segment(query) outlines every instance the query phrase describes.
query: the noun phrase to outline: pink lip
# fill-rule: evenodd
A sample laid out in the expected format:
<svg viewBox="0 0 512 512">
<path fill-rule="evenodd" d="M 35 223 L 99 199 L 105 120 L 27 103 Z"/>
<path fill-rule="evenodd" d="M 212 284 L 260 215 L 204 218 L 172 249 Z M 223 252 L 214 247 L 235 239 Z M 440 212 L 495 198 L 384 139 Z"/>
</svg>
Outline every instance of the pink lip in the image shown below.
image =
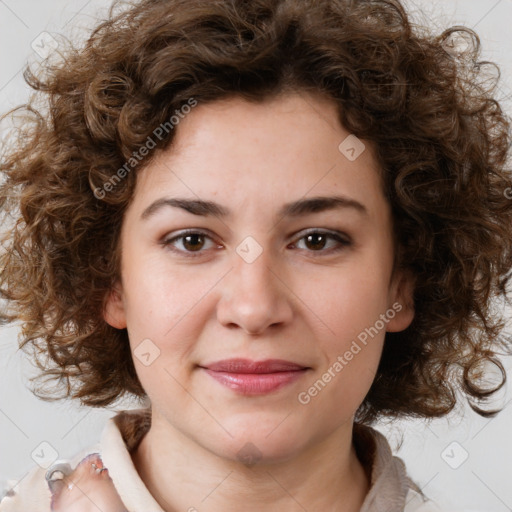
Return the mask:
<svg viewBox="0 0 512 512">
<path fill-rule="evenodd" d="M 230 359 L 220 361 L 210 364 L 202 368 L 213 378 L 230 389 L 244 395 L 258 395 L 265 394 L 278 389 L 291 383 L 304 375 L 308 368 L 292 362 L 283 360 L 275 360 L 253 361 L 245 359 Z"/>
</svg>

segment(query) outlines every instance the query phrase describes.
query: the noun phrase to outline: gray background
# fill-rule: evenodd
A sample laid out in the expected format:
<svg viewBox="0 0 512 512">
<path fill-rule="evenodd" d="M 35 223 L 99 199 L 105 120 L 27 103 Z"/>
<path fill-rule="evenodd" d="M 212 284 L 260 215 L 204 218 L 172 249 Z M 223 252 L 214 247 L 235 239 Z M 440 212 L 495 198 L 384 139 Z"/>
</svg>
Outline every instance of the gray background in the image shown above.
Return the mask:
<svg viewBox="0 0 512 512">
<path fill-rule="evenodd" d="M 398 455 L 403 458 L 412 477 L 428 495 L 447 507 L 452 512 L 470 511 L 503 512 L 512 510 L 512 443 L 509 436 L 512 431 L 512 397 L 508 391 L 497 397 L 505 409 L 495 419 L 484 419 L 464 407 L 447 418 L 436 420 L 428 424 L 422 421 L 404 421 L 393 424 L 382 424 L 377 427 L 387 435 Z M 27 390 L 28 379 L 34 371 L 16 347 L 17 327 L 4 328 L 0 329 L 0 480 L 22 478 L 34 464 L 30 454 L 41 450 L 41 442 L 49 443 L 61 458 L 71 457 L 80 449 L 97 441 L 106 418 L 114 414 L 114 409 L 102 410 L 84 408 L 67 401 L 48 404 L 37 399 Z M 41 60 L 31 45 L 33 41 L 40 41 L 41 33 L 63 34 L 75 41 L 85 37 L 87 30 L 106 14 L 110 2 L 103 0 L 0 0 L 0 111 L 3 112 L 27 100 L 29 90 L 20 74 L 26 62 L 36 63 Z M 512 37 L 509 30 L 512 17 L 512 0 L 448 0 L 433 2 L 425 0 L 410 0 L 406 4 L 417 21 L 428 24 L 440 30 L 455 24 L 463 24 L 476 29 L 483 41 L 483 58 L 498 62 L 502 69 L 501 93 L 510 114 L 512 90 Z M 512 371 L 512 363 L 507 359 L 504 364 Z M 115 409 L 131 406 L 126 402 Z"/>
</svg>

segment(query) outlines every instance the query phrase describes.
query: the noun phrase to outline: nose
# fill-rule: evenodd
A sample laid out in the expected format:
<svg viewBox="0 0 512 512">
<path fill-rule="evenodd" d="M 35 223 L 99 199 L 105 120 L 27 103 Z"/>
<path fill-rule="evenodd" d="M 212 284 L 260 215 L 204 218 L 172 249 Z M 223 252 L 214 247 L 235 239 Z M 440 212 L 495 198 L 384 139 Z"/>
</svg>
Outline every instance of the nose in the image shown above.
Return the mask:
<svg viewBox="0 0 512 512">
<path fill-rule="evenodd" d="M 249 263 L 237 254 L 234 255 L 233 267 L 221 284 L 222 288 L 222 294 L 217 306 L 217 318 L 220 323 L 229 328 L 242 328 L 246 333 L 254 335 L 264 333 L 268 328 L 282 326 L 290 322 L 293 316 L 292 299 L 293 294 L 280 266 L 276 265 L 268 255 L 268 251 L 264 251 L 255 261 Z"/>
</svg>

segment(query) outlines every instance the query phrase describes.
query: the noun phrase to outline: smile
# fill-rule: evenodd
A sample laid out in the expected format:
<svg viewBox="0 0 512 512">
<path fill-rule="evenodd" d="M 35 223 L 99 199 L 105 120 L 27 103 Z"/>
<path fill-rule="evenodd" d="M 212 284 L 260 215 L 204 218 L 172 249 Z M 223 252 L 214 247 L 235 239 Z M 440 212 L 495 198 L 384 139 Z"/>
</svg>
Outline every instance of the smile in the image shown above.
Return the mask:
<svg viewBox="0 0 512 512">
<path fill-rule="evenodd" d="M 210 376 L 218 382 L 236 392 L 243 395 L 260 395 L 269 393 L 277 390 L 301 378 L 309 368 L 292 362 L 281 360 L 277 360 L 253 361 L 245 359 L 230 359 L 216 362 L 201 368 Z"/>
</svg>

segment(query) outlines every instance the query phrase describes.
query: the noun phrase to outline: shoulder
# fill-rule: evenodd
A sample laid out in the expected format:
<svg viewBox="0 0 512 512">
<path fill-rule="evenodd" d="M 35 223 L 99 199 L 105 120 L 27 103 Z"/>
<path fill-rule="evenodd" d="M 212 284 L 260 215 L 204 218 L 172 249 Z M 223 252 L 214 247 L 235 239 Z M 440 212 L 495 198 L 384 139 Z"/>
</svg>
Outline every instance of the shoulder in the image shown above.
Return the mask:
<svg viewBox="0 0 512 512">
<path fill-rule="evenodd" d="M 34 467 L 24 476 L 19 481 L 9 479 L 2 494 L 0 494 L 0 512 L 20 512 L 24 511 L 39 512 L 50 512 L 51 492 L 47 484 L 45 477 L 46 471 L 42 468 L 38 467 Z"/>
<path fill-rule="evenodd" d="M 415 490 L 415 488 L 410 488 L 407 494 L 406 499 L 406 504 L 403 512 L 444 512 L 438 507 L 436 503 L 428 499 L 426 499 L 422 493 Z"/>
<path fill-rule="evenodd" d="M 354 442 L 358 456 L 369 476 L 370 488 L 362 507 L 361 512 L 380 512 L 386 510 L 399 510 L 403 512 L 443 512 L 436 503 L 426 497 L 421 490 L 409 476 L 404 463 L 402 459 L 394 455 L 388 442 L 384 435 L 371 427 L 358 424 L 354 424 Z"/>
<path fill-rule="evenodd" d="M 106 512 L 122 512 L 126 510 L 116 490 L 108 471 L 104 466 L 100 454 L 92 450 L 75 465 L 65 461 L 57 462 L 47 469 L 41 468 L 34 468 L 16 485 L 9 489 L 0 503 L 0 512 L 71 512 L 89 510 L 92 501 L 97 508 Z"/>
<path fill-rule="evenodd" d="M 35 466 L 17 480 L 9 480 L 0 496 L 0 512 L 45 512 L 49 512 L 55 500 L 57 492 L 61 490 L 62 484 L 72 478 L 76 479 L 79 466 L 94 456 L 98 456 L 99 444 L 80 450 L 72 459 L 61 459 L 56 461 L 48 467 Z"/>
<path fill-rule="evenodd" d="M 148 494 L 138 476 L 130 458 L 130 453 L 150 427 L 150 412 L 144 410 L 121 411 L 107 421 L 100 441 L 96 444 L 80 451 L 72 459 L 55 461 L 50 467 L 35 467 L 17 481 L 13 480 L 9 481 L 2 494 L 0 488 L 0 512 L 69 512 L 89 510 L 85 500 L 93 501 L 99 509 L 105 512 L 126 512 L 125 501 L 136 501 L 145 496 L 144 507 L 150 500 Z M 160 510 L 155 505 L 151 510 Z"/>
</svg>

